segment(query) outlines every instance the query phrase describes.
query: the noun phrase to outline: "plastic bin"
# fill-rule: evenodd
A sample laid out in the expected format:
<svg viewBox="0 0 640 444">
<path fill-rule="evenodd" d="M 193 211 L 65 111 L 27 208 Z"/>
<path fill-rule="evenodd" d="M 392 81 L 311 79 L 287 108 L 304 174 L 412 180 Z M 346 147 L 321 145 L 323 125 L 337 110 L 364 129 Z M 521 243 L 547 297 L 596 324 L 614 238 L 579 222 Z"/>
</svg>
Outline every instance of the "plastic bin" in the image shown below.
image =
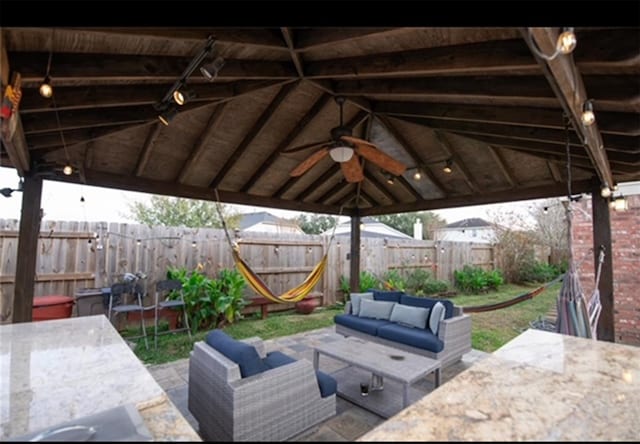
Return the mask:
<svg viewBox="0 0 640 444">
<path fill-rule="evenodd" d="M 32 322 L 47 320 L 67 318 L 71 317 L 74 301 L 73 297 L 58 295 L 50 295 L 46 296 L 36 297 L 34 299 L 32 311 Z"/>
</svg>

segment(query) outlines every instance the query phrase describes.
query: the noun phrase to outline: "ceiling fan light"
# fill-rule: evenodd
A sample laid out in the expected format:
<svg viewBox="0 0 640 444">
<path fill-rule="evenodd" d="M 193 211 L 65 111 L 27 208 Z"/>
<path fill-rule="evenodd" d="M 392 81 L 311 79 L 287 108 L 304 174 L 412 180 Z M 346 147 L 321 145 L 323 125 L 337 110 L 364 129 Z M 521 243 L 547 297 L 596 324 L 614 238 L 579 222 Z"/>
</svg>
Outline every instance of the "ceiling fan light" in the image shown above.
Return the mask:
<svg viewBox="0 0 640 444">
<path fill-rule="evenodd" d="M 353 148 L 346 146 L 340 146 L 330 149 L 329 153 L 332 159 L 336 162 L 342 163 L 349 161 L 352 157 L 354 152 Z"/>
</svg>

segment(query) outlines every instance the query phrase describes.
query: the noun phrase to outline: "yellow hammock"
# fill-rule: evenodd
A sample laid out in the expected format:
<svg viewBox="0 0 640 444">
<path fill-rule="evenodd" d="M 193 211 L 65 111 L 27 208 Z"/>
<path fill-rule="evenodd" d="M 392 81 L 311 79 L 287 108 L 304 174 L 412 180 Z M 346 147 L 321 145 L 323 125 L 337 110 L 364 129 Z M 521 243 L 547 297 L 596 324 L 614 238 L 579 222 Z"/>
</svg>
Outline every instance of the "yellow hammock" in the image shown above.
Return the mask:
<svg viewBox="0 0 640 444">
<path fill-rule="evenodd" d="M 215 189 L 217 199 L 216 208 L 225 232 L 226 237 L 231 248 L 234 261 L 237 268 L 255 292 L 267 299 L 277 303 L 289 303 L 301 301 L 307 296 L 319 281 L 323 274 L 327 264 L 329 247 L 333 240 L 337 223 L 334 225 L 334 229 L 325 253 L 320 261 L 302 283 L 280 295 L 274 294 L 263 281 L 240 256 L 239 246 L 231 240 L 227 227 L 220 208 L 220 201 L 217 189 Z"/>
</svg>

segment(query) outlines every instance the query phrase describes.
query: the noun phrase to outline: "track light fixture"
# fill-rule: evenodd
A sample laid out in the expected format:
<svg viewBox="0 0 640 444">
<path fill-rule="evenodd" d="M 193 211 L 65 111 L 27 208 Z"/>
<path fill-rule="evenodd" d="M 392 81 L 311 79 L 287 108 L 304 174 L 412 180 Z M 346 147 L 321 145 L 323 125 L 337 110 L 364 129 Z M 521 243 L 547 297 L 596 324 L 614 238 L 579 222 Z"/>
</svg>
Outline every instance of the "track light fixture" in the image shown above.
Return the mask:
<svg viewBox="0 0 640 444">
<path fill-rule="evenodd" d="M 445 172 L 447 174 L 453 173 L 452 172 L 453 159 L 448 159 L 445 161 L 445 165 L 443 168 L 443 172 Z"/>
<path fill-rule="evenodd" d="M 393 185 L 395 182 L 395 177 L 390 173 L 382 171 L 386 181 L 389 185 Z"/>
<path fill-rule="evenodd" d="M 211 62 L 207 64 L 202 66 L 200 69 L 201 74 L 209 81 L 213 81 L 217 76 L 220 70 L 224 65 L 225 61 L 222 57 L 218 56 Z"/>
<path fill-rule="evenodd" d="M 153 105 L 155 109 L 159 112 L 158 118 L 164 125 L 168 125 L 171 119 L 177 114 L 177 110 L 174 104 L 182 105 L 191 99 L 195 97 L 195 94 L 185 88 L 188 79 L 193 72 L 212 51 L 216 40 L 213 36 L 209 36 L 202 50 L 193 58 L 180 77 L 172 86 L 162 99 L 161 101 Z"/>
<path fill-rule="evenodd" d="M 583 110 L 581 116 L 581 120 L 584 126 L 588 126 L 592 125 L 595 121 L 595 115 L 593 109 L 593 100 L 586 100 L 583 105 Z"/>
<path fill-rule="evenodd" d="M 1 194 L 5 197 L 10 197 L 13 192 L 16 191 L 23 191 L 23 181 L 21 178 L 18 185 L 18 188 L 14 189 L 8 187 L 0 189 L 0 194 Z"/>
</svg>

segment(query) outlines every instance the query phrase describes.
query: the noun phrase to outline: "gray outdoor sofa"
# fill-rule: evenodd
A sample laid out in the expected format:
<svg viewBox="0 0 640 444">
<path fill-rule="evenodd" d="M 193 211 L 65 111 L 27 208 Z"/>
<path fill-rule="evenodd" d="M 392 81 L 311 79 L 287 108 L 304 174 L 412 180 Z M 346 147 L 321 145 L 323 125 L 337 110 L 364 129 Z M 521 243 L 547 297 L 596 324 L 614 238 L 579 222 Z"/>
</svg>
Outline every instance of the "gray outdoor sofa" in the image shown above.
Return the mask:
<svg viewBox="0 0 640 444">
<path fill-rule="evenodd" d="M 206 340 L 195 343 L 189 359 L 188 408 L 198 422 L 200 436 L 207 441 L 280 441 L 289 439 L 336 414 L 336 382 L 332 377 L 314 368 L 311 362 L 304 359 L 296 360 L 283 353 L 276 351 L 266 354 L 263 342 L 258 336 L 240 341 L 232 339 L 220 330 L 214 330 L 207 335 Z"/>
<path fill-rule="evenodd" d="M 462 309 L 448 300 L 408 295 L 400 291 L 392 291 L 370 290 L 369 292 L 352 294 L 351 299 L 345 306 L 345 312 L 334 317 L 336 332 L 345 336 L 353 336 L 418 354 L 440 361 L 442 369 L 460 360 L 463 354 L 471 351 L 471 316 L 462 313 Z M 367 312 L 360 312 L 360 305 L 366 305 Z M 435 311 L 439 311 L 437 320 L 432 318 Z M 401 306 L 394 313 L 395 303 Z M 432 308 L 440 301 L 439 309 Z"/>
</svg>

